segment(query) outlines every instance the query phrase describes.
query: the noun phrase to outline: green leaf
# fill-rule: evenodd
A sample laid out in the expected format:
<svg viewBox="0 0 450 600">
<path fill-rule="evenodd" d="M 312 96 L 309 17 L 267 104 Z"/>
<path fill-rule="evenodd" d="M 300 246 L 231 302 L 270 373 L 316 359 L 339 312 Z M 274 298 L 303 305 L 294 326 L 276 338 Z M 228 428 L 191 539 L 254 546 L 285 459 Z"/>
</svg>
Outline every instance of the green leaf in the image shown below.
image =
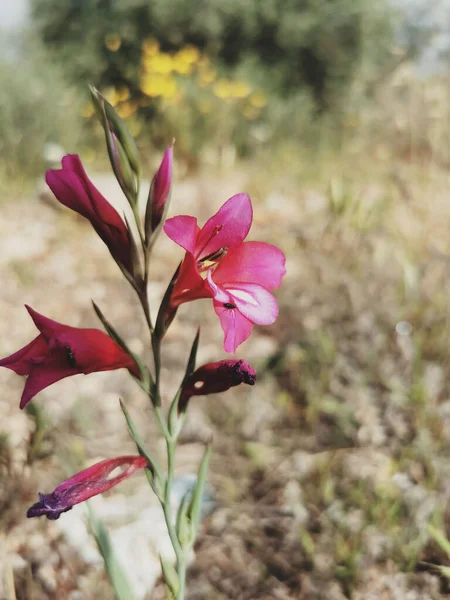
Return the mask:
<svg viewBox="0 0 450 600">
<path fill-rule="evenodd" d="M 168 415 L 168 426 L 170 434 L 174 440 L 177 437 L 181 430 L 182 425 L 184 421 L 184 414 L 179 414 L 178 409 L 179 403 L 182 387 L 180 387 L 171 404 Z"/>
<path fill-rule="evenodd" d="M 190 520 L 187 514 L 191 497 L 191 493 L 189 490 L 183 497 L 177 512 L 176 527 L 177 536 L 179 541 L 182 548 L 191 542 Z"/>
<path fill-rule="evenodd" d="M 431 525 L 428 525 L 428 531 L 433 539 L 448 556 L 450 559 L 450 542 L 446 536 L 442 531 Z"/>
<path fill-rule="evenodd" d="M 108 532 L 103 524 L 96 515 L 88 501 L 88 514 L 89 524 L 97 544 L 99 550 L 104 560 L 107 572 L 115 593 L 117 600 L 137 600 L 135 596 L 126 573 L 114 553 Z"/>
<path fill-rule="evenodd" d="M 195 370 L 197 353 L 199 344 L 200 332 L 200 326 L 198 329 L 192 345 L 187 365 L 185 373 L 185 378 L 192 374 Z"/>
<path fill-rule="evenodd" d="M 131 262 L 133 271 L 133 275 L 134 279 L 138 282 L 140 288 L 142 288 L 143 280 L 142 271 L 142 267 L 140 259 L 139 251 L 128 220 L 125 215 L 125 221 L 127 228 L 127 233 L 128 241 L 130 248 Z"/>
<path fill-rule="evenodd" d="M 151 395 L 154 387 L 154 383 L 151 375 L 148 369 L 139 356 L 138 356 L 132 352 L 122 338 L 113 327 L 103 314 L 101 310 L 96 303 L 92 301 L 93 308 L 104 327 L 108 335 L 128 354 L 133 358 L 137 364 L 141 374 L 141 380 L 133 376 L 135 380 L 146 393 Z"/>
<path fill-rule="evenodd" d="M 94 107 L 100 119 L 102 125 L 105 131 L 108 144 L 108 133 L 113 132 L 122 147 L 130 167 L 133 171 L 139 180 L 141 172 L 139 157 L 137 147 L 134 139 L 128 129 L 125 122 L 117 113 L 113 107 L 100 93 L 94 86 L 89 86 L 90 91 Z"/>
<path fill-rule="evenodd" d="M 199 343 L 200 329 L 199 327 L 198 329 L 192 345 L 183 381 L 169 409 L 168 419 L 169 431 L 173 437 L 177 436 L 181 429 L 184 419 L 184 410 L 180 415 L 179 406 L 179 402 L 183 388 L 184 382 L 188 376 L 189 376 L 195 371 L 196 357 Z"/>
<path fill-rule="evenodd" d="M 128 410 L 122 400 L 119 399 L 121 409 L 125 417 L 129 432 L 135 443 L 138 451 L 140 455 L 145 457 L 153 469 L 153 474 L 150 469 L 145 469 L 148 481 L 158 496 L 160 495 L 160 487 L 162 490 L 160 483 L 162 479 L 161 475 L 162 471 L 157 460 L 146 450 L 141 437 Z"/>
<path fill-rule="evenodd" d="M 192 541 L 194 541 L 197 534 L 200 519 L 201 509 L 208 471 L 209 463 L 211 455 L 211 442 L 206 447 L 199 469 L 196 486 L 195 486 L 189 506 L 187 514 L 191 522 L 192 530 Z"/>
<path fill-rule="evenodd" d="M 168 312 L 172 292 L 179 274 L 181 263 L 180 263 L 173 276 L 166 290 L 159 309 L 155 326 L 155 330 L 154 333 L 157 340 L 162 340 L 169 326 L 176 314 L 177 309 L 172 310 L 172 312 Z"/>
<path fill-rule="evenodd" d="M 179 580 L 178 575 L 173 565 L 168 561 L 167 561 L 160 556 L 160 560 L 164 581 L 169 594 L 171 600 L 175 600 L 177 596 L 179 588 Z"/>
<path fill-rule="evenodd" d="M 102 323 L 108 335 L 126 352 L 131 355 L 131 353 L 126 344 L 110 323 L 103 314 L 101 310 L 96 303 L 92 299 L 92 304 L 95 312 Z"/>
</svg>

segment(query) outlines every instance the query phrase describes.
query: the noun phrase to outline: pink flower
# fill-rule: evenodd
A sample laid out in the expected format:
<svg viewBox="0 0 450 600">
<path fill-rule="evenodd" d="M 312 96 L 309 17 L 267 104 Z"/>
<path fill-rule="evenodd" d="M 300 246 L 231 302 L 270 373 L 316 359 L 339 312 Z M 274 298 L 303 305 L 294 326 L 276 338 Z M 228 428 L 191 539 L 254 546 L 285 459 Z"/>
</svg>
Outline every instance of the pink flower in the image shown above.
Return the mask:
<svg viewBox="0 0 450 600">
<path fill-rule="evenodd" d="M 27 345 L 15 353 L 1 360 L 0 365 L 27 377 L 20 404 L 20 408 L 24 408 L 29 401 L 41 390 L 64 378 L 81 373 L 86 374 L 97 372 L 126 368 L 136 377 L 140 377 L 139 370 L 134 360 L 114 341 L 99 329 L 81 329 L 61 324 L 49 319 L 26 306 L 40 334 Z"/>
<path fill-rule="evenodd" d="M 222 392 L 227 390 L 242 383 L 250 385 L 254 385 L 256 380 L 256 372 L 250 365 L 243 360 L 223 360 L 217 362 L 205 364 L 198 369 L 184 380 L 179 403 L 179 408 L 180 412 L 185 411 L 188 402 L 191 397 L 197 395 L 205 395 Z"/>
<path fill-rule="evenodd" d="M 169 311 L 173 311 L 180 304 L 200 298 L 213 298 L 215 312 L 219 316 L 225 336 L 224 347 L 227 352 L 235 352 L 237 347 L 248 338 L 255 324 L 262 325 L 272 324 L 278 316 L 278 305 L 270 291 L 278 288 L 285 273 L 285 256 L 277 247 L 261 242 L 244 242 L 252 222 L 252 208 L 250 198 L 245 194 L 239 194 L 229 199 L 213 217 L 200 229 L 194 217 L 184 216 L 175 217 L 166 221 L 164 230 L 171 239 L 187 251 L 173 290 Z"/>
<path fill-rule="evenodd" d="M 105 492 L 130 476 L 139 469 L 152 467 L 143 456 L 123 456 L 102 461 L 76 474 L 62 483 L 50 494 L 39 493 L 39 501 L 28 509 L 27 518 L 45 516 L 50 520 L 57 520 L 62 513 L 69 511 L 75 505 L 85 501 L 94 496 Z M 111 478 L 111 473 L 118 468 L 123 468 L 121 472 Z"/>
<path fill-rule="evenodd" d="M 61 203 L 89 220 L 99 236 L 107 246 L 113 258 L 131 273 L 133 273 L 133 267 L 128 229 L 118 213 L 108 202 L 92 183 L 89 179 L 78 156 L 74 155 L 66 155 L 62 160 L 62 170 L 49 170 L 46 174 L 46 182 L 56 197 Z"/>
<path fill-rule="evenodd" d="M 163 219 L 166 210 L 170 192 L 172 177 L 173 146 L 169 146 L 166 150 L 159 168 L 154 177 L 151 186 L 146 212 L 146 230 L 147 238 L 157 229 Z"/>
</svg>

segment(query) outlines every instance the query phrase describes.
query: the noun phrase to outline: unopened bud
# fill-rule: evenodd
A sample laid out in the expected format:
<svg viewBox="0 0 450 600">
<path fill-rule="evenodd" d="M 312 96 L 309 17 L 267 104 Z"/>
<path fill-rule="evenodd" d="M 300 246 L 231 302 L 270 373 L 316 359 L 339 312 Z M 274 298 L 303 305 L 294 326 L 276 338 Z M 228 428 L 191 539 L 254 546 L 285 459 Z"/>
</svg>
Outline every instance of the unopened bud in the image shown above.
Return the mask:
<svg viewBox="0 0 450 600">
<path fill-rule="evenodd" d="M 149 242 L 151 237 L 154 233 L 163 223 L 168 207 L 172 177 L 173 149 L 173 143 L 166 150 L 159 168 L 153 178 L 151 185 L 146 209 L 145 222 L 145 231 L 147 243 Z"/>
<path fill-rule="evenodd" d="M 222 360 L 217 362 L 204 365 L 185 378 L 182 387 L 178 408 L 180 412 L 184 412 L 191 397 L 197 395 L 205 395 L 222 392 L 243 383 L 250 385 L 254 385 L 256 380 L 256 372 L 245 360 Z"/>
<path fill-rule="evenodd" d="M 139 180 L 141 176 L 141 171 L 139 161 L 137 148 L 135 142 L 122 118 L 118 115 L 112 106 L 94 87 L 90 87 L 93 103 L 99 117 L 105 133 L 105 137 L 109 156 L 112 168 L 119 184 L 130 203 L 134 205 L 137 201 Z"/>
</svg>

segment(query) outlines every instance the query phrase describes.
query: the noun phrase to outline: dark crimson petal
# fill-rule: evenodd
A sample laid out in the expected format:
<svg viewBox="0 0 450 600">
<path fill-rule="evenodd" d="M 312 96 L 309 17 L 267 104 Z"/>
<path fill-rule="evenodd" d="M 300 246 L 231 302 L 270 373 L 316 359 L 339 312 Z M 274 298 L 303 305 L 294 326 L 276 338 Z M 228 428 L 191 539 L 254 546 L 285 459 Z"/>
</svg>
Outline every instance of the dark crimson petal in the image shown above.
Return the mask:
<svg viewBox="0 0 450 600">
<path fill-rule="evenodd" d="M 75 375 L 81 372 L 69 366 L 65 366 L 52 364 L 48 365 L 44 364 L 33 366 L 26 381 L 24 389 L 21 397 L 20 408 L 23 409 L 26 405 L 37 393 L 55 383 L 67 377 Z"/>
<path fill-rule="evenodd" d="M 11 369 L 19 375 L 28 375 L 34 361 L 43 361 L 48 352 L 48 344 L 43 335 L 41 334 L 24 347 L 11 355 L 0 360 L 0 366 L 1 366 Z"/>
<path fill-rule="evenodd" d="M 179 406 L 180 411 L 184 411 L 190 397 L 197 395 L 206 395 L 214 393 L 220 393 L 243 383 L 250 385 L 254 385 L 256 380 L 256 372 L 250 365 L 243 360 L 223 360 L 217 362 L 204 365 L 198 369 L 184 381 Z"/>
</svg>

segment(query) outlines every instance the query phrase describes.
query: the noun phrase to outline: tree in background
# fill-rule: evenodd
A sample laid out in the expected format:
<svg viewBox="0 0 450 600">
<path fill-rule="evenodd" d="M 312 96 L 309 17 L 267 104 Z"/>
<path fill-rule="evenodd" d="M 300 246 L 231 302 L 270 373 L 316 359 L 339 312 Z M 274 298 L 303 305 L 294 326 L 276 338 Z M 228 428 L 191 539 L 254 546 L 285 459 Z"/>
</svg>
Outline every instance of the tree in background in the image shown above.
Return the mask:
<svg viewBox="0 0 450 600">
<path fill-rule="evenodd" d="M 233 70 L 243 63 L 249 64 L 250 75 L 261 80 L 263 72 L 265 89 L 282 97 L 295 94 L 299 89 L 310 89 L 319 112 L 330 109 L 346 92 L 362 66 L 365 73 L 371 73 L 390 60 L 394 28 L 393 12 L 386 1 L 374 2 L 367 0 L 231 0 L 199 0 L 195 3 L 184 0 L 93 0 L 32 0 L 32 18 L 45 44 L 75 80 L 93 82 L 100 87 L 127 85 L 135 98 L 143 94 L 139 87 L 139 68 L 142 43 L 150 37 L 158 40 L 163 50 L 174 51 L 186 45 L 192 45 L 213 59 L 225 70 Z"/>
</svg>

